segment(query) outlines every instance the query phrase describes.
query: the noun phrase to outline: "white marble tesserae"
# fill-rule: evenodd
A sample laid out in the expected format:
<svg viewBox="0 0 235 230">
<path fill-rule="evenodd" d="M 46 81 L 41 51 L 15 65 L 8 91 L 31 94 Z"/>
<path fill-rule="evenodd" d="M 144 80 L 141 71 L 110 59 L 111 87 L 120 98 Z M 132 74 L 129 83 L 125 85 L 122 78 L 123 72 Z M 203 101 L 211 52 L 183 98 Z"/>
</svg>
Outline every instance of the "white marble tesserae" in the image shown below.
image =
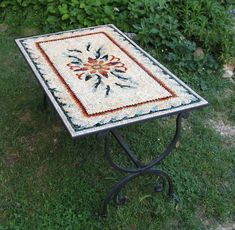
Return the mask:
<svg viewBox="0 0 235 230">
<path fill-rule="evenodd" d="M 118 126 L 153 118 L 207 105 L 208 103 L 141 48 L 113 25 L 105 25 L 94 27 L 62 32 L 26 38 L 17 39 L 16 41 L 20 49 L 52 103 L 58 112 L 70 133 L 73 137 L 113 128 Z"/>
</svg>

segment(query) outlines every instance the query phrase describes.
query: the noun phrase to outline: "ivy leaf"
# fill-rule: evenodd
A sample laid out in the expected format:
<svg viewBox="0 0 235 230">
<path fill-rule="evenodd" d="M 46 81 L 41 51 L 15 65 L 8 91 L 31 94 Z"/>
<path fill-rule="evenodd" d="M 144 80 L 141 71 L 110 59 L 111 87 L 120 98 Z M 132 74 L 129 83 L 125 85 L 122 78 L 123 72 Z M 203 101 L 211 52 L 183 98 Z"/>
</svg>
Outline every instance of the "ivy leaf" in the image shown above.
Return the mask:
<svg viewBox="0 0 235 230">
<path fill-rule="evenodd" d="M 63 4 L 59 6 L 58 5 L 58 9 L 61 15 L 67 14 L 68 12 L 67 4 Z"/>
<path fill-rule="evenodd" d="M 111 16 L 113 13 L 113 8 L 110 6 L 106 6 L 108 5 L 104 6 L 104 11 L 106 15 Z"/>
<path fill-rule="evenodd" d="M 69 14 L 65 14 L 62 16 L 62 20 L 66 20 L 70 18 Z"/>
<path fill-rule="evenodd" d="M 57 10 L 56 9 L 54 6 L 55 5 L 49 5 L 51 6 L 47 7 L 47 12 L 52 13 L 56 13 Z"/>
<path fill-rule="evenodd" d="M 80 3 L 80 6 L 78 6 L 82 9 L 86 7 L 84 6 L 86 6 L 84 2 Z"/>
<path fill-rule="evenodd" d="M 47 18 L 47 22 L 50 24 L 53 24 L 59 19 L 55 16 L 50 16 Z"/>
<path fill-rule="evenodd" d="M 100 6 L 101 5 L 101 1 L 99 0 L 93 0 L 94 7 L 95 6 Z"/>
<path fill-rule="evenodd" d="M 71 3 L 75 5 L 79 3 L 79 1 L 77 0 L 71 0 Z"/>
</svg>

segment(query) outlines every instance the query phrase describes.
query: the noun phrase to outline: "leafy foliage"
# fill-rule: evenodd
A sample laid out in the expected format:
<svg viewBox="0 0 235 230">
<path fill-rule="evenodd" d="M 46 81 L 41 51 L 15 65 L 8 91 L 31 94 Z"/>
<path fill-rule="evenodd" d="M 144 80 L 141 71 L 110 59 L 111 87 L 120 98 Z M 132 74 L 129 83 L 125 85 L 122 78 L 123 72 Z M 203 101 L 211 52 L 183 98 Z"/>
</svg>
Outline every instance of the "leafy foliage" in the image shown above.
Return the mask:
<svg viewBox="0 0 235 230">
<path fill-rule="evenodd" d="M 4 20 L 10 15 L 15 12 L 19 19 L 15 19 L 16 27 L 20 26 L 32 11 L 37 16 L 38 23 L 43 31 L 47 32 L 85 27 L 103 24 L 113 23 L 126 32 L 133 32 L 137 34 L 136 38 L 139 43 L 165 64 L 171 66 L 182 74 L 195 73 L 201 78 L 205 73 L 206 69 L 211 76 L 218 68 L 218 64 L 231 59 L 235 52 L 234 33 L 232 29 L 232 20 L 221 1 L 209 0 L 177 0 L 173 1 L 169 0 L 160 0 L 156 1 L 150 0 L 3 0 L 0 4 L 0 20 Z M 205 54 L 198 57 L 194 55 L 197 47 L 201 47 Z M 206 89 L 199 84 L 201 88 Z"/>
<path fill-rule="evenodd" d="M 234 55 L 235 52 L 234 47 L 234 34 L 232 31 L 232 21 L 228 14 L 221 5 L 219 1 L 209 0 L 190 0 L 180 1 L 178 0 L 177 3 L 178 7 L 172 7 L 172 11 L 175 16 L 181 22 L 180 28 L 182 32 L 188 39 L 192 40 L 197 41 L 198 45 L 202 46 L 215 54 L 219 53 L 222 59 L 225 59 L 229 57 L 229 55 Z"/>
</svg>

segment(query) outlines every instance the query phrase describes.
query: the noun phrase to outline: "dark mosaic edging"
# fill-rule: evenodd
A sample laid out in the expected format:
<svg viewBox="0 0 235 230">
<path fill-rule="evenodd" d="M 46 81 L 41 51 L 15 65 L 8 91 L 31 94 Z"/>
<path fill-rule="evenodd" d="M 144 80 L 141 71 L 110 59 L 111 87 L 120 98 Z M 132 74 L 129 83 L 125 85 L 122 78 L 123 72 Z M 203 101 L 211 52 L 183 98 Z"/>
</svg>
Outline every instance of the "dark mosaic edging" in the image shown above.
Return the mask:
<svg viewBox="0 0 235 230">
<path fill-rule="evenodd" d="M 146 58 L 148 58 L 150 62 L 154 65 L 159 67 L 162 71 L 165 74 L 169 76 L 169 79 L 172 79 L 177 82 L 180 86 L 184 88 L 187 93 L 194 96 L 197 99 L 187 104 L 182 104 L 178 106 L 171 106 L 170 108 L 158 110 L 153 109 L 146 113 L 138 114 L 134 116 L 128 117 L 127 116 L 120 119 L 112 119 L 108 122 L 104 123 L 98 123 L 95 125 L 91 127 L 84 127 L 77 125 L 72 122 L 72 117 L 70 117 L 68 113 L 64 108 L 65 104 L 60 101 L 60 98 L 55 95 L 56 89 L 50 87 L 47 80 L 45 80 L 44 75 L 40 70 L 39 64 L 34 61 L 35 59 L 31 57 L 31 53 L 28 48 L 24 45 L 24 39 L 19 40 L 26 53 L 27 53 L 30 59 L 35 66 L 42 79 L 58 104 L 59 105 L 70 124 L 73 128 L 75 132 L 86 130 L 96 127 L 100 127 L 104 125 L 110 124 L 118 122 L 125 120 L 131 119 L 147 115 L 152 114 L 156 112 L 162 112 L 188 105 L 191 105 L 200 102 L 201 100 L 200 98 L 183 85 L 182 85 L 180 81 L 174 77 L 172 76 L 167 72 L 146 54 L 142 52 L 140 48 L 136 46 L 136 44 L 129 39 L 127 38 L 120 32 L 115 28 L 110 25 L 106 26 L 112 28 L 113 31 L 119 34 L 119 36 L 123 38 L 123 41 L 128 41 L 128 43 L 142 55 Z M 49 34 L 41 36 L 36 36 L 33 38 L 42 37 L 48 37 L 54 35 L 59 35 L 69 31 L 62 32 L 64 31 L 61 32 L 53 33 L 54 34 Z M 79 31 L 83 31 L 88 29 L 93 30 L 100 27 L 95 27 L 93 28 L 87 28 L 70 31 L 72 33 Z M 102 27 L 104 26 L 99 26 Z"/>
</svg>

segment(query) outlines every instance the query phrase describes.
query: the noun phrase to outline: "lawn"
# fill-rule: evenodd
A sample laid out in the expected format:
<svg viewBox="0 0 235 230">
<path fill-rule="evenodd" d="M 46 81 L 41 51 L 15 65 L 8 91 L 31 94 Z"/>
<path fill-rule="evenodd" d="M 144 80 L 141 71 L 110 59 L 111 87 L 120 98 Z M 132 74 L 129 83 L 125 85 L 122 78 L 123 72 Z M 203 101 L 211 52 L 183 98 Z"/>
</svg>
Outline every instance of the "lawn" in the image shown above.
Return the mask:
<svg viewBox="0 0 235 230">
<path fill-rule="evenodd" d="M 229 80 L 221 77 L 221 73 L 205 76 L 206 90 L 201 91 L 193 79 L 189 81 L 186 76 L 179 76 L 210 102 L 210 106 L 201 110 L 192 112 L 187 120 L 184 120 L 181 140 L 179 145 L 160 167 L 171 174 L 174 181 L 176 193 L 181 201 L 177 207 L 174 202 L 169 201 L 165 193 L 156 194 L 153 189 L 157 178 L 151 177 L 142 180 L 136 181 L 124 190 L 129 200 L 125 206 L 109 205 L 109 217 L 104 219 L 97 216 L 102 200 L 113 184 L 123 176 L 110 168 L 104 157 L 104 144 L 102 139 L 98 139 L 94 136 L 83 137 L 73 142 L 51 105 L 46 111 L 42 110 L 42 91 L 14 42 L 14 38 L 42 33 L 29 23 L 20 28 L 11 30 L 7 24 L 1 25 L 0 40 L 0 184 L 0 229 L 141 229 L 204 229 L 215 228 L 220 224 L 224 225 L 235 221 L 235 152 L 234 137 L 222 135 L 213 128 L 211 121 L 217 123 L 222 120 L 234 127 L 235 123 L 234 109 L 235 105 L 235 84 Z M 135 125 L 120 129 L 122 133 L 126 137 L 132 147 L 144 161 L 151 159 L 164 148 L 167 141 L 174 131 L 174 117 Z M 114 151 L 119 152 L 118 146 L 114 145 Z"/>
</svg>

